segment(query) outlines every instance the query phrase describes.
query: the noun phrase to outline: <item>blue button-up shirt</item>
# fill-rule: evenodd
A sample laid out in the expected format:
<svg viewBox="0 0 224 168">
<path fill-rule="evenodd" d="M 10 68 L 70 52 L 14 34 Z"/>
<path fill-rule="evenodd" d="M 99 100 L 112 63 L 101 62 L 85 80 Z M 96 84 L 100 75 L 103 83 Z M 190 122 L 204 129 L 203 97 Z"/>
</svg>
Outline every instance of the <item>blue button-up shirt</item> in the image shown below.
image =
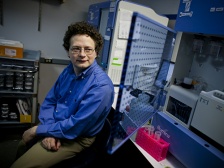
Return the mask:
<svg viewBox="0 0 224 168">
<path fill-rule="evenodd" d="M 108 76 L 95 61 L 91 66 L 78 76 L 75 75 L 72 64 L 69 64 L 63 71 L 47 95 L 40 108 L 39 118 L 40 122 L 36 131 L 36 134 L 40 136 L 44 136 L 70 139 L 74 139 L 79 136 L 88 137 L 94 136 L 100 131 L 113 103 L 114 97 L 114 89 L 113 84 L 111 80 Z"/>
</svg>

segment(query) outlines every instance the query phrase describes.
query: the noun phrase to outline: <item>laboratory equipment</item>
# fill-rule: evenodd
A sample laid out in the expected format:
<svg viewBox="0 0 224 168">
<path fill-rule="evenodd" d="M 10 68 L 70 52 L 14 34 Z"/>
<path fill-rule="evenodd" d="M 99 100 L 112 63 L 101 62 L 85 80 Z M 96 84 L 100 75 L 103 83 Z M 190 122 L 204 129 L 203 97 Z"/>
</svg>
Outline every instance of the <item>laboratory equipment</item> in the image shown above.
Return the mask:
<svg viewBox="0 0 224 168">
<path fill-rule="evenodd" d="M 150 119 L 160 106 L 160 97 L 163 97 L 163 87 L 165 86 L 169 68 L 173 48 L 175 41 L 175 31 L 167 27 L 168 21 L 167 17 L 156 14 L 151 8 L 125 1 L 109 1 L 106 3 L 91 5 L 89 9 L 88 21 L 97 27 L 104 35 L 104 49 L 100 56 L 98 62 L 111 78 L 115 88 L 115 101 L 113 105 L 115 109 L 114 120 L 112 127 L 112 136 L 109 144 L 108 153 L 113 153 L 124 143 L 146 122 Z M 99 22 L 103 22 L 102 26 Z M 104 26 L 104 30 L 100 28 Z"/>
<path fill-rule="evenodd" d="M 209 92 L 202 91 L 199 96 L 198 102 L 196 106 L 194 114 L 192 119 L 191 126 L 201 133 L 204 138 L 209 142 L 221 150 L 224 151 L 224 134 L 221 133 L 224 132 L 223 122 L 224 118 L 224 92 L 223 92 L 216 90 L 214 90 Z"/>
</svg>

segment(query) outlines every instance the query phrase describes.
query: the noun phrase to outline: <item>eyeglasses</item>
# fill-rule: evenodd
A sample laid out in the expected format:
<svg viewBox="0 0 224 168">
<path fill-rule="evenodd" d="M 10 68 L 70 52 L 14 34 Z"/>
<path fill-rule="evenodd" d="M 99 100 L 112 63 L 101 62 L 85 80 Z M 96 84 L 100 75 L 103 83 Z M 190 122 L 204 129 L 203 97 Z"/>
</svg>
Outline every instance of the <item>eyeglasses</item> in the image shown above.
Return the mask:
<svg viewBox="0 0 224 168">
<path fill-rule="evenodd" d="M 70 48 L 72 54 L 80 54 L 82 50 L 83 48 L 86 55 L 91 55 L 95 49 L 89 48 L 75 47 L 71 47 L 73 48 Z"/>
</svg>

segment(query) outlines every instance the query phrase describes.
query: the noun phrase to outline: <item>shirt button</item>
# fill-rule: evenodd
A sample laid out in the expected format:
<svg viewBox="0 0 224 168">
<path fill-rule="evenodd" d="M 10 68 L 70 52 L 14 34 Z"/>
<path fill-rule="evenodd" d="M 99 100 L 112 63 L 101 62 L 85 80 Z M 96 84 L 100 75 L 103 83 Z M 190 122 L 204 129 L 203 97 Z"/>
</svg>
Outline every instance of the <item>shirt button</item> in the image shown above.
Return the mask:
<svg viewBox="0 0 224 168">
<path fill-rule="evenodd" d="M 67 103 L 67 101 L 64 102 Z"/>
<path fill-rule="evenodd" d="M 57 109 L 56 112 L 58 112 Z"/>
<path fill-rule="evenodd" d="M 73 91 L 70 90 L 69 92 L 71 93 Z"/>
</svg>

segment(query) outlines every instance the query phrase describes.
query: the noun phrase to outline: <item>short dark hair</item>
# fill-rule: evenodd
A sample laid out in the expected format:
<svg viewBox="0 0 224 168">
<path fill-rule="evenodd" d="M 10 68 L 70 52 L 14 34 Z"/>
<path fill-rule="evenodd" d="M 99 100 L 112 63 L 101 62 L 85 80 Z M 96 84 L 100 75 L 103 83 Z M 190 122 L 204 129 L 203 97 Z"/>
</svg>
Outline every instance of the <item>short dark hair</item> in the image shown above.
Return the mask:
<svg viewBox="0 0 224 168">
<path fill-rule="evenodd" d="M 101 49 L 102 49 L 103 43 L 103 38 L 102 36 L 94 26 L 89 23 L 85 21 L 83 21 L 79 22 L 73 23 L 69 25 L 67 31 L 65 33 L 63 40 L 63 45 L 66 51 L 69 51 L 70 44 L 70 40 L 72 36 L 79 34 L 83 35 L 86 34 L 90 36 L 93 40 L 95 43 L 95 50 L 98 55 Z"/>
</svg>

